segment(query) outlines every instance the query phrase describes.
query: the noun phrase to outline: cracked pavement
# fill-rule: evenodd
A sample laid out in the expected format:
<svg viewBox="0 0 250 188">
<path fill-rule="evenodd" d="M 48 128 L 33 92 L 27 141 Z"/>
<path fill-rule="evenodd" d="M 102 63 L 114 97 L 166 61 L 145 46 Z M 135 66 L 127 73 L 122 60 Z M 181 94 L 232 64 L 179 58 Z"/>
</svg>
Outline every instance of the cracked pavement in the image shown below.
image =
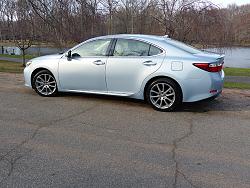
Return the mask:
<svg viewBox="0 0 250 188">
<path fill-rule="evenodd" d="M 183 188 L 210 187 L 217 188 L 250 187 L 250 90 L 231 90 L 225 89 L 223 95 L 214 101 L 184 104 L 183 109 L 178 112 L 170 113 L 163 113 L 155 111 L 141 101 L 116 97 L 75 94 L 65 94 L 52 98 L 44 98 L 39 96 L 31 90 L 24 87 L 22 75 L 14 74 L 0 73 L 0 187 L 150 187 L 166 187 Z"/>
</svg>

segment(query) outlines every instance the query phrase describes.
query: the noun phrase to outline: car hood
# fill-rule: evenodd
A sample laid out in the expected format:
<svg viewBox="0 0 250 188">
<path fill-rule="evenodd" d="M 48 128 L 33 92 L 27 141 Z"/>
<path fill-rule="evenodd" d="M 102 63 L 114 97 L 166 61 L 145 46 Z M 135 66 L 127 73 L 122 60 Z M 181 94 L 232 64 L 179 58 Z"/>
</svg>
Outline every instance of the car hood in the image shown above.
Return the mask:
<svg viewBox="0 0 250 188">
<path fill-rule="evenodd" d="M 38 57 L 31 60 L 32 61 L 37 61 L 46 60 L 59 59 L 64 55 L 62 54 L 54 54 L 50 55 L 47 55 Z"/>
</svg>

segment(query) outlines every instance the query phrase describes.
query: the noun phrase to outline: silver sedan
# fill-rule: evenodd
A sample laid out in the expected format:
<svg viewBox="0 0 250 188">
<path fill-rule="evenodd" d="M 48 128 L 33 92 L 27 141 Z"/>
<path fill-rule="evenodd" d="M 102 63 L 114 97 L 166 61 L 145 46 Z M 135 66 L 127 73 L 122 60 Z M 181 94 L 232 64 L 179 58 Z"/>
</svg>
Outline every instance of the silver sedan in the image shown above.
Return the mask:
<svg viewBox="0 0 250 188">
<path fill-rule="evenodd" d="M 215 98 L 221 93 L 223 86 L 224 73 L 222 69 L 224 57 L 220 55 L 201 51 L 183 43 L 164 36 L 142 35 L 124 35 L 118 35 L 104 36 L 90 39 L 74 47 L 63 54 L 51 55 L 40 57 L 33 59 L 28 62 L 24 71 L 25 85 L 31 87 L 41 96 L 54 96 L 59 92 L 77 92 L 121 96 L 139 99 L 144 99 L 150 103 L 154 109 L 161 111 L 173 111 L 183 102 L 192 102 L 210 98 Z"/>
</svg>

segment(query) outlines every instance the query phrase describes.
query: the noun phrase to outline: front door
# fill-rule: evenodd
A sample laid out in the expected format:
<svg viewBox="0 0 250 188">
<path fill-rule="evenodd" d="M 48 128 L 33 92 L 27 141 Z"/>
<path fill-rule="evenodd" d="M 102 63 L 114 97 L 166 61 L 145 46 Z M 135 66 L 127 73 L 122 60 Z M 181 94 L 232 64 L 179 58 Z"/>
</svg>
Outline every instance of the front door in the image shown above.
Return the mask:
<svg viewBox="0 0 250 188">
<path fill-rule="evenodd" d="M 107 90 L 105 76 L 105 69 L 107 61 L 107 50 L 110 43 L 112 39 L 101 39 L 92 41 L 85 43 L 79 47 L 72 50 L 72 58 L 64 57 L 60 60 L 59 65 L 59 77 L 60 85 L 63 90 L 89 91 L 98 92 L 106 92 Z"/>
</svg>

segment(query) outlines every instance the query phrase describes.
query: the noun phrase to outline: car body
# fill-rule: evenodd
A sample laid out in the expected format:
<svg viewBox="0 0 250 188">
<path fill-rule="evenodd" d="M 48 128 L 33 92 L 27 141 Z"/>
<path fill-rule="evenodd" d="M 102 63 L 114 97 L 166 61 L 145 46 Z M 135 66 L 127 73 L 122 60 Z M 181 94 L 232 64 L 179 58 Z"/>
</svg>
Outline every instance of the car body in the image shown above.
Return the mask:
<svg viewBox="0 0 250 188">
<path fill-rule="evenodd" d="M 224 73 L 222 67 L 224 60 L 224 56 L 199 50 L 180 42 L 164 36 L 121 34 L 117 35 L 102 36 L 90 39 L 74 47 L 63 54 L 49 55 L 35 58 L 28 62 L 24 71 L 25 85 L 34 88 L 41 96 L 49 96 L 57 92 L 78 92 L 121 96 L 139 99 L 145 99 L 148 86 L 159 79 L 164 79 L 171 82 L 166 84 L 177 91 L 178 93 L 178 105 L 182 102 L 193 102 L 217 96 L 221 93 L 223 86 Z M 47 71 L 54 79 L 55 84 L 51 90 L 55 87 L 55 91 L 46 93 L 45 91 L 50 91 L 45 82 L 41 85 L 38 83 L 43 82 L 44 78 L 39 77 L 37 84 L 33 78 L 41 71 Z M 164 87 L 165 80 L 158 84 L 159 93 L 154 96 L 161 95 L 160 101 L 166 99 L 163 95 L 167 93 L 159 91 Z M 177 104 L 171 108 L 172 104 L 162 109 L 153 105 L 154 108 L 163 111 L 168 111 L 176 109 Z M 45 88 L 42 94 L 36 88 L 35 82 L 39 88 Z"/>
</svg>

